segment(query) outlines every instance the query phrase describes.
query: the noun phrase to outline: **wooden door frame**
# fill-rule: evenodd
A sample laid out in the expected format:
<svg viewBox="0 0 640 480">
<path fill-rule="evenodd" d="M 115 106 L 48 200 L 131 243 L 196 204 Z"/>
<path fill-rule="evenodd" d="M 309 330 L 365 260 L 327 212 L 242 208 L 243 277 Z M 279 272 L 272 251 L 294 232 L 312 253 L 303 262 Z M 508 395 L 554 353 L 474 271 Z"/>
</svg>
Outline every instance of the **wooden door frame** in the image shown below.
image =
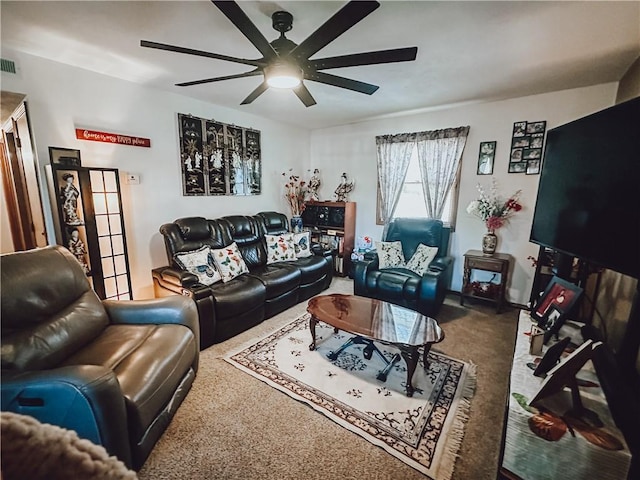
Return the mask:
<svg viewBox="0 0 640 480">
<path fill-rule="evenodd" d="M 36 248 L 37 244 L 26 181 L 22 156 L 20 150 L 17 123 L 12 116 L 11 121 L 11 131 L 2 130 L 2 149 L 1 160 L 3 184 L 11 233 L 15 251 L 21 251 Z"/>
</svg>

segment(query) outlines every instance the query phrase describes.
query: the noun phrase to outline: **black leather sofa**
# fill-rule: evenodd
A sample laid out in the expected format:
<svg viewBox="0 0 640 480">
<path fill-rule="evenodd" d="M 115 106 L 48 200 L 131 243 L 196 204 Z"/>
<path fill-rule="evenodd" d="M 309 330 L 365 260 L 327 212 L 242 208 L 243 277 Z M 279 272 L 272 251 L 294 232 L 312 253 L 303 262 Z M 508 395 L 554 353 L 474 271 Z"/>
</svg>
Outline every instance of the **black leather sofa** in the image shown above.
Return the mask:
<svg viewBox="0 0 640 480">
<path fill-rule="evenodd" d="M 438 247 L 438 253 L 423 276 L 405 268 L 380 268 L 377 253 L 369 252 L 363 261 L 356 262 L 354 273 L 354 294 L 378 299 L 406 307 L 432 317 L 436 316 L 450 287 L 453 270 L 453 258 L 448 255 L 450 231 L 440 220 L 399 218 L 389 223 L 384 241 L 390 242 L 401 241 L 404 258 L 409 261 L 420 243 Z"/>
<path fill-rule="evenodd" d="M 78 436 L 105 447 L 108 453 L 117 457 L 129 467 L 137 469 L 142 465 L 190 389 L 198 368 L 199 354 L 199 331 L 195 302 L 183 297 L 130 301 L 101 301 L 91 288 L 82 267 L 69 251 L 59 245 L 0 256 L 2 344 L 1 349 L 1 410 L 32 416 L 42 422 L 76 431 Z"/>
<path fill-rule="evenodd" d="M 265 234 L 277 235 L 288 232 L 288 221 L 287 216 L 276 212 L 262 212 L 252 216 L 233 215 L 211 220 L 200 217 L 182 218 L 161 226 L 160 231 L 164 238 L 167 256 L 170 265 L 153 269 L 152 273 L 156 297 L 179 294 L 186 295 L 194 299 L 198 307 L 200 326 L 200 348 L 202 349 L 236 335 L 287 309 L 301 301 L 308 299 L 329 287 L 333 274 L 332 258 L 319 254 L 291 261 L 267 264 Z M 220 282 L 207 286 L 199 283 L 196 276 L 180 267 L 175 260 L 175 254 L 197 250 L 206 245 L 216 249 L 228 246 L 233 242 L 237 244 L 249 271 L 226 283 Z"/>
</svg>

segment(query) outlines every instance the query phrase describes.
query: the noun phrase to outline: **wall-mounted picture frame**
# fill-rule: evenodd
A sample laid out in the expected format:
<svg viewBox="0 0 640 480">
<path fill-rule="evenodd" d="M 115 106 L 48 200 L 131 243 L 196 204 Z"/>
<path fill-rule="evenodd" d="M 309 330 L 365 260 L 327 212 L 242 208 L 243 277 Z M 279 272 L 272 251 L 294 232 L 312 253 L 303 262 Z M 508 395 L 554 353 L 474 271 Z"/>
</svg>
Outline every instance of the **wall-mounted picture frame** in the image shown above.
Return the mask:
<svg viewBox="0 0 640 480">
<path fill-rule="evenodd" d="M 262 187 L 261 135 L 260 131 L 178 113 L 179 138 L 180 142 L 180 157 L 183 191 L 183 196 L 226 195 L 260 195 Z"/>
<path fill-rule="evenodd" d="M 534 122 L 527 122 L 526 133 L 529 134 L 535 134 L 544 133 L 546 128 L 546 121 L 538 121 Z"/>
<path fill-rule="evenodd" d="M 547 322 L 551 322 L 557 325 L 559 318 L 568 314 L 579 299 L 583 291 L 581 287 L 558 277 L 554 276 L 541 296 L 532 308 L 531 317 L 537 321 L 539 327 L 544 328 Z"/>
<path fill-rule="evenodd" d="M 492 175 L 494 167 L 495 156 L 497 141 L 488 141 L 486 142 L 480 142 L 478 164 L 477 171 L 477 175 Z"/>
<path fill-rule="evenodd" d="M 540 160 L 528 160 L 527 162 L 526 173 L 528 175 L 540 174 Z"/>
<path fill-rule="evenodd" d="M 50 163 L 54 165 L 58 165 L 74 167 L 81 167 L 81 161 L 80 150 L 65 148 L 48 146 L 48 150 L 49 148 Z"/>
<path fill-rule="evenodd" d="M 524 121 L 514 122 L 512 136 L 510 158 L 508 169 L 508 173 L 525 173 L 529 175 L 539 174 L 543 153 L 544 138 L 546 127 L 546 121 L 538 121 L 532 122 Z"/>
<path fill-rule="evenodd" d="M 523 161 L 519 162 L 510 162 L 509 164 L 508 173 L 522 173 L 526 172 L 527 163 L 526 161 Z"/>
</svg>

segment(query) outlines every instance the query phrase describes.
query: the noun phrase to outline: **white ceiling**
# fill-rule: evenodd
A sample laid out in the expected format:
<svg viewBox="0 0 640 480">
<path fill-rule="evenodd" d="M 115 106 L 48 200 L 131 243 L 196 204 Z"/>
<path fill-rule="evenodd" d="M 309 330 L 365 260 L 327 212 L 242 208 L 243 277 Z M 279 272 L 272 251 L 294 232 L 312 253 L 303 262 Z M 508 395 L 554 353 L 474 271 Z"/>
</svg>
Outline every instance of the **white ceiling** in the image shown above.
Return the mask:
<svg viewBox="0 0 640 480">
<path fill-rule="evenodd" d="M 378 9 L 316 54 L 315 58 L 383 49 L 418 46 L 417 60 L 412 62 L 345 68 L 326 71 L 377 85 L 381 88 L 371 96 L 312 82 L 305 82 L 318 104 L 307 109 L 292 92 L 270 89 L 250 105 L 239 104 L 261 81 L 260 76 L 189 87 L 174 87 L 175 83 L 243 72 L 252 69 L 239 64 L 139 47 L 142 39 L 246 58 L 260 58 L 258 51 L 210 1 L 153 2 L 16 2 L 1 0 L 0 5 L 1 23 L 1 46 L 149 86 L 186 95 L 212 103 L 312 129 L 344 124 L 399 112 L 434 109 L 462 103 L 505 99 L 620 80 L 640 53 L 640 2 L 473 2 L 385 1 Z M 294 15 L 293 29 L 286 36 L 298 44 L 346 3 L 342 1 L 242 1 L 240 6 L 270 42 L 279 35 L 272 28 L 270 14 L 278 10 L 287 10 Z"/>
</svg>

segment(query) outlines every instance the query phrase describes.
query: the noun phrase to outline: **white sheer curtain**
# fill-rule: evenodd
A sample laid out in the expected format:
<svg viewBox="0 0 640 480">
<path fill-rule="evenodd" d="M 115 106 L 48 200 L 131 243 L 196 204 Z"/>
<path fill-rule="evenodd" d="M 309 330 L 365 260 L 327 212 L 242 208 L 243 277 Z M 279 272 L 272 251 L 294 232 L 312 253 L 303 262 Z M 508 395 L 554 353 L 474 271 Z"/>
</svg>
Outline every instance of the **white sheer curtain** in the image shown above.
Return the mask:
<svg viewBox="0 0 640 480">
<path fill-rule="evenodd" d="M 385 234 L 387 224 L 392 218 L 400 196 L 415 143 L 416 134 L 400 134 L 396 135 L 385 135 L 376 137 L 377 155 L 378 180 L 380 199 L 380 219 L 385 226 Z"/>
<path fill-rule="evenodd" d="M 428 217 L 438 219 L 442 218 L 443 211 L 447 197 L 456 180 L 459 167 L 469 130 L 469 126 L 416 133 L 416 144 L 424 195 L 424 199 L 427 210 Z"/>
</svg>

